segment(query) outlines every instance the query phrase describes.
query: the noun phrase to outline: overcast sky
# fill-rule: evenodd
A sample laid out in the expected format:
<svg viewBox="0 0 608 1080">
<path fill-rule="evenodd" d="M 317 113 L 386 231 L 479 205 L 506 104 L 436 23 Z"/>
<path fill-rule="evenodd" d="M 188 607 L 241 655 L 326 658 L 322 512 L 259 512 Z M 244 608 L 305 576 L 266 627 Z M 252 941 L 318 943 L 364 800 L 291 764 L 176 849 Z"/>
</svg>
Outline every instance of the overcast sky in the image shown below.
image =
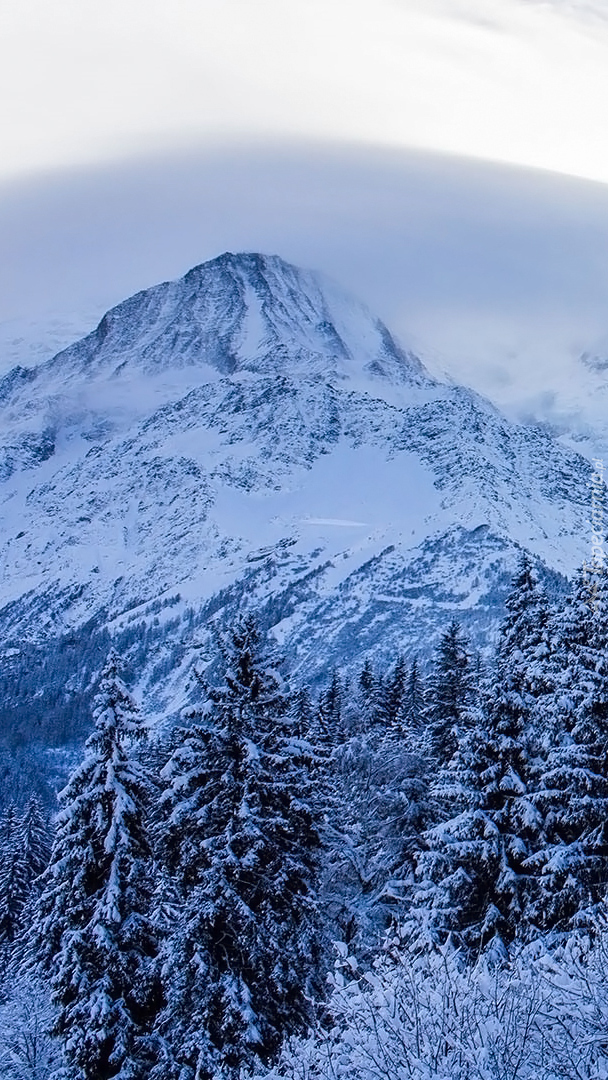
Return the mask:
<svg viewBox="0 0 608 1080">
<path fill-rule="evenodd" d="M 361 296 L 429 361 L 519 410 L 552 407 L 553 386 L 581 351 L 608 348 L 608 0 L 119 0 L 0 0 L 0 368 L 44 354 L 88 328 L 110 303 L 227 249 L 263 249 L 324 271 Z"/>
<path fill-rule="evenodd" d="M 0 0 L 0 97 L 5 113 L 0 170 L 4 175 L 94 161 L 202 140 L 284 135 L 436 150 L 540 167 L 608 182 L 608 141 L 605 136 L 608 107 L 608 4 L 601 0 L 128 0 Z"/>
</svg>

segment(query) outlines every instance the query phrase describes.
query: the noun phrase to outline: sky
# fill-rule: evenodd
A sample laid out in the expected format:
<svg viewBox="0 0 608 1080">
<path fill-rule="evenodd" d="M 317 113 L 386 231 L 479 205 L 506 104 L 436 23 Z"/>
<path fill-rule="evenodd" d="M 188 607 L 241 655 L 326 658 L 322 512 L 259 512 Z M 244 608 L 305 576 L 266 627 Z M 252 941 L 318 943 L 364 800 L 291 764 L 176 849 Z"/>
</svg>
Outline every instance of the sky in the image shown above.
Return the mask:
<svg viewBox="0 0 608 1080">
<path fill-rule="evenodd" d="M 102 0 L 0 0 L 0 95 L 5 111 L 0 172 L 6 176 L 97 161 L 200 142 L 285 137 L 434 150 L 547 169 L 608 182 L 608 146 L 603 134 L 608 104 L 608 7 L 605 0 L 378 0 Z"/>
<path fill-rule="evenodd" d="M 608 4 L 603 0 L 144 0 L 0 0 L 0 252 L 0 371 L 16 361 L 31 362 L 88 329 L 111 303 L 227 249 L 263 249 L 329 274 L 372 306 L 435 369 L 472 384 L 518 414 L 552 418 L 588 407 L 578 395 L 581 352 L 608 353 Z"/>
</svg>

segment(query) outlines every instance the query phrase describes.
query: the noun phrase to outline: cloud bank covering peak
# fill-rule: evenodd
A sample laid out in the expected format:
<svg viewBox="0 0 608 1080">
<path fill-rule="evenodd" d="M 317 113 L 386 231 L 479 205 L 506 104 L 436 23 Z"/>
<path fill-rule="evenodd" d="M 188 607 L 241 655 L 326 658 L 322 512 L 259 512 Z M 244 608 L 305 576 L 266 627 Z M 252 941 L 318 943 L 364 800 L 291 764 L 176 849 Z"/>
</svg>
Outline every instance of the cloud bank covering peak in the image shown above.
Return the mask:
<svg viewBox="0 0 608 1080">
<path fill-rule="evenodd" d="M 183 273 L 191 266 L 226 250 L 277 253 L 299 265 L 322 271 L 362 298 L 432 369 L 475 387 L 511 412 L 583 434 L 605 416 L 608 353 L 608 9 L 602 0 L 282 0 L 68 0 L 50 6 L 42 0 L 1 1 L 0 94 L 10 104 L 1 121 L 0 196 L 0 372 L 16 362 L 32 364 L 88 331 L 106 309 L 135 291 Z"/>
<path fill-rule="evenodd" d="M 0 266 L 0 372 L 17 363 L 36 363 L 92 329 L 105 310 L 136 291 L 183 274 L 188 268 L 228 250 L 276 253 L 299 266 L 321 271 L 365 302 L 437 375 L 446 374 L 484 393 L 513 416 L 542 420 L 579 434 L 605 421 L 608 377 L 608 229 L 608 188 L 550 174 L 425 154 L 285 142 L 147 159 L 104 168 L 92 168 L 6 186 L 0 201 L 0 246 L 6 255 Z"/>
</svg>

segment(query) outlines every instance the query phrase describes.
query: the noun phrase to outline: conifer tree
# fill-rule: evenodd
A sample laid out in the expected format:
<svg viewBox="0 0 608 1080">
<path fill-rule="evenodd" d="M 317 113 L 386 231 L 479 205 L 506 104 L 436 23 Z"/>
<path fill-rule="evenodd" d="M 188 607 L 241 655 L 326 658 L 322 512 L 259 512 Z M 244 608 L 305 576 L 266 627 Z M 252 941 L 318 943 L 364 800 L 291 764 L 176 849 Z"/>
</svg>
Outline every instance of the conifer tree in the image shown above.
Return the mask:
<svg viewBox="0 0 608 1080">
<path fill-rule="evenodd" d="M 423 835 L 431 820 L 432 808 L 430 797 L 431 766 L 416 737 L 406 737 L 398 730 L 393 728 L 388 730 L 375 751 L 372 770 L 373 791 L 368 803 L 375 820 L 375 831 L 381 843 L 381 860 L 385 871 L 381 897 L 391 903 L 402 901 L 404 894 L 404 881 L 411 878 L 414 853 L 418 850 L 423 842 Z"/>
<path fill-rule="evenodd" d="M 538 877 L 536 901 L 529 917 L 543 930 L 555 928 L 567 930 L 574 924 L 592 926 L 603 920 L 602 905 L 608 884 L 608 600 L 605 579 L 592 599 L 585 571 L 580 571 L 563 608 L 555 617 L 552 625 L 551 690 L 544 707 L 544 752 L 539 765 L 534 801 L 545 822 L 546 844 L 531 862 Z"/>
<path fill-rule="evenodd" d="M 74 771 L 60 797 L 60 812 L 49 867 L 45 873 L 37 923 L 34 932 L 43 971 L 50 975 L 53 999 L 58 1010 L 55 1031 L 62 1041 L 69 1077 L 79 1080 L 142 1080 L 149 1075 L 151 1060 L 151 1034 L 157 1000 L 154 958 L 156 948 L 148 913 L 151 885 L 145 820 L 150 792 L 148 779 L 131 755 L 133 741 L 142 739 L 145 731 L 135 703 L 121 679 L 119 656 L 112 650 L 103 671 L 93 713 L 94 729 L 86 744 L 84 761 Z"/>
<path fill-rule="evenodd" d="M 539 584 L 528 555 L 523 553 L 506 603 L 507 615 L 500 633 L 496 658 L 496 675 L 492 695 L 493 707 L 521 727 L 529 727 L 532 732 L 537 726 L 539 704 L 551 690 L 550 661 L 550 609 L 545 589 Z"/>
<path fill-rule="evenodd" d="M 388 726 L 393 727 L 398 723 L 398 719 L 402 713 L 403 708 L 408 689 L 408 676 L 407 665 L 403 656 L 399 656 L 389 677 L 385 695 L 385 704 Z"/>
<path fill-rule="evenodd" d="M 50 857 L 51 843 L 50 830 L 39 799 L 36 795 L 31 795 L 19 824 L 19 833 L 28 891 L 28 896 L 34 883 L 42 874 L 46 868 Z"/>
<path fill-rule="evenodd" d="M 410 668 L 405 685 L 399 710 L 396 719 L 396 725 L 401 734 L 410 744 L 418 742 L 422 733 L 426 711 L 426 699 L 425 688 L 416 656 Z"/>
<path fill-rule="evenodd" d="M 14 805 L 10 805 L 4 812 L 0 821 L 0 976 L 5 973 L 11 953 L 11 947 L 19 932 L 21 925 L 21 917 L 28 893 L 27 871 L 23 853 L 19 816 Z"/>
<path fill-rule="evenodd" d="M 475 696 L 470 664 L 469 645 L 459 623 L 454 619 L 442 636 L 436 652 L 429 679 L 425 715 L 425 736 L 430 756 L 440 765 L 447 763 L 454 752 L 464 724 L 467 722 L 468 710 Z"/>
<path fill-rule="evenodd" d="M 328 818 L 324 885 L 326 907 L 336 928 L 331 936 L 342 938 L 363 958 L 370 961 L 369 946 L 383 935 L 392 919 L 398 917 L 405 899 L 405 880 L 411 877 L 412 852 L 419 843 L 428 818 L 428 772 L 425 759 L 418 753 L 411 751 L 395 731 L 388 729 L 380 739 L 371 742 L 366 736 L 353 736 L 334 752 L 333 792 L 335 800 Z"/>
<path fill-rule="evenodd" d="M 6 877 L 2 870 L 4 859 L 0 853 L 0 911 L 4 911 L 4 918 L 0 920 L 0 926 L 4 923 L 4 964 L 0 963 L 0 967 L 8 967 L 9 961 L 15 970 L 19 969 L 27 955 L 27 940 L 36 909 L 40 891 L 41 876 L 48 863 L 50 854 L 50 831 L 37 795 L 32 795 L 21 817 L 11 808 L 7 816 L 12 819 L 12 826 L 3 831 L 11 834 L 12 857 L 10 861 L 11 873 Z M 9 911 L 13 913 L 8 920 Z"/>
<path fill-rule="evenodd" d="M 367 658 L 360 673 L 358 680 L 358 684 L 359 688 L 365 695 L 372 696 L 374 692 L 376 684 L 376 677 L 371 660 Z"/>
<path fill-rule="evenodd" d="M 390 723 L 390 696 L 389 685 L 374 668 L 371 659 L 367 658 L 354 684 L 343 688 L 342 699 L 342 734 L 346 737 L 359 734 L 376 741 L 380 738 Z"/>
<path fill-rule="evenodd" d="M 534 901 L 535 881 L 529 860 L 544 844 L 544 823 L 533 799 L 534 771 L 539 740 L 537 726 L 541 698 L 548 692 L 548 604 L 543 590 L 539 588 L 528 558 L 523 556 L 506 605 L 508 613 L 501 629 L 494 665 L 494 679 L 466 723 L 462 724 L 456 752 L 441 772 L 434 792 L 442 811 L 442 820 L 426 833 L 426 848 L 418 858 L 419 887 L 416 901 L 435 937 L 450 932 L 474 952 L 491 943 L 501 950 L 527 925 L 528 913 Z"/>
<path fill-rule="evenodd" d="M 332 802 L 331 783 L 331 765 L 332 747 L 319 738 L 318 719 L 308 687 L 303 686 L 291 697 L 286 726 L 290 732 L 292 750 L 299 755 L 300 764 L 305 771 L 301 776 L 306 777 L 306 784 L 310 794 L 311 804 L 314 808 L 316 819 L 322 820 Z"/>
<path fill-rule="evenodd" d="M 204 1080 L 220 1070 L 235 1076 L 258 1057 L 266 1061 L 277 1051 L 285 1035 L 304 1030 L 312 1018 L 309 995 L 319 989 L 319 943 L 314 889 L 319 838 L 310 801 L 309 780 L 298 739 L 294 739 L 290 697 L 268 644 L 262 641 L 254 619 L 246 616 L 222 642 L 223 682 L 218 688 L 203 681 L 207 707 L 192 715 L 163 774 L 167 786 L 164 797 L 168 815 L 164 847 L 167 866 L 181 898 L 181 916 L 166 949 L 167 1006 L 161 1024 L 173 1052 L 157 1075 Z"/>
<path fill-rule="evenodd" d="M 320 694 L 315 721 L 312 731 L 318 744 L 328 748 L 336 745 L 340 737 L 343 711 L 343 690 L 338 672 L 334 669 L 329 687 Z"/>
<path fill-rule="evenodd" d="M 312 734 L 314 721 L 314 709 L 310 693 L 307 687 L 301 687 L 294 696 L 292 708 L 294 723 L 294 730 L 297 735 L 303 738 L 307 738 Z"/>
<path fill-rule="evenodd" d="M 389 670 L 384 677 L 376 674 L 375 683 L 369 701 L 368 710 L 369 714 L 368 729 L 373 732 L 376 741 L 381 740 L 394 727 L 403 695 L 405 672 L 405 668 L 403 660 L 398 660 L 393 671 Z"/>
</svg>

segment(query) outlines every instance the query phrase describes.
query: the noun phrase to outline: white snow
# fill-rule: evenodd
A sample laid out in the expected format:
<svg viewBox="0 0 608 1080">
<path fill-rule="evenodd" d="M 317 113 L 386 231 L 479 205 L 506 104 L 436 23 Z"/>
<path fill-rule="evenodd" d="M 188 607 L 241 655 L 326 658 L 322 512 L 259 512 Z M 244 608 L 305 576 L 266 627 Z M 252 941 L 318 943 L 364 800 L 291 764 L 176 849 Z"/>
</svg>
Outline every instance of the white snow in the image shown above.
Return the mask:
<svg viewBox="0 0 608 1080">
<path fill-rule="evenodd" d="M 112 312 L 105 338 L 81 345 L 40 368 L 36 380 L 18 387 L 0 409 L 0 450 L 17 469 L 0 484 L 0 607 L 23 598 L 13 617 L 22 634 L 76 625 L 104 606 L 113 622 L 123 611 L 140 612 L 152 598 L 180 593 L 182 606 L 196 606 L 256 567 L 265 570 L 256 587 L 268 594 L 313 571 L 317 597 L 335 598 L 348 580 L 349 600 L 342 612 L 397 593 L 378 562 L 369 588 L 356 581 L 357 571 L 391 547 L 395 553 L 381 562 L 398 581 L 407 566 L 430 557 L 424 546 L 459 526 L 472 530 L 485 525 L 498 537 L 527 546 L 553 566 L 571 572 L 587 553 L 588 477 L 581 461 L 532 429 L 512 427 L 483 399 L 430 379 L 418 363 L 391 348 L 388 335 L 368 312 L 330 286 L 326 295 L 315 278 L 273 258 L 226 256 L 195 271 L 183 281 L 156 288 Z M 489 553 L 478 549 L 478 566 L 465 573 L 438 553 L 433 559 L 467 606 L 482 596 L 494 571 Z M 37 463 L 27 442 L 47 429 L 54 440 L 54 454 Z M 214 349 L 219 338 L 243 366 L 227 375 Z M 44 589 L 49 595 L 31 623 L 28 612 Z"/>
</svg>

